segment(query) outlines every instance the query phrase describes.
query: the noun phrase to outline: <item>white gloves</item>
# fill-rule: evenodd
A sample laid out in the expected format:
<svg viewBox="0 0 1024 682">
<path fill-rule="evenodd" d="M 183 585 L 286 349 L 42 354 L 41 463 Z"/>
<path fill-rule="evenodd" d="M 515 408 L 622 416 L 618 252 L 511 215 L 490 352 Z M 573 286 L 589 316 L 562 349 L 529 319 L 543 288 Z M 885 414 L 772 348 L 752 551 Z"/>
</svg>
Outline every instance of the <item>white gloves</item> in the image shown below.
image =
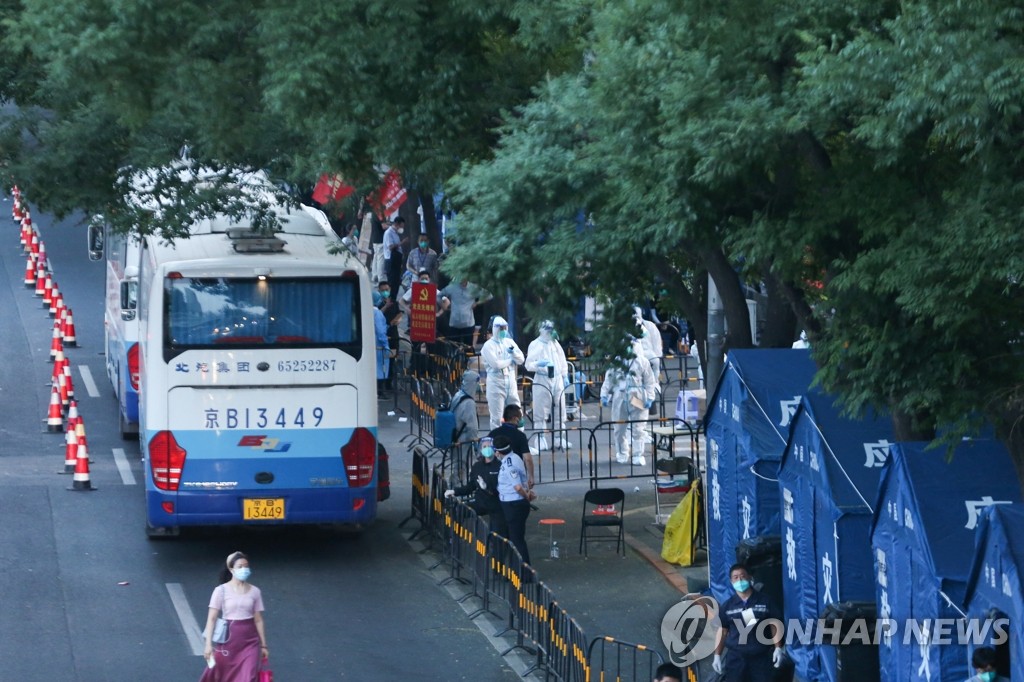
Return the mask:
<svg viewBox="0 0 1024 682">
<path fill-rule="evenodd" d="M 720 654 L 715 654 L 713 659 L 712 666 L 715 673 L 719 674 L 719 675 L 723 673 L 723 667 L 722 658 Z"/>
<path fill-rule="evenodd" d="M 785 655 L 784 651 L 782 647 L 776 647 L 773 652 L 772 659 L 773 665 L 775 668 L 779 668 L 782 665 Z"/>
<path fill-rule="evenodd" d="M 444 498 L 448 499 L 454 497 L 455 493 L 456 492 L 452 489 L 448 489 L 444 491 Z"/>
<path fill-rule="evenodd" d="M 478 476 L 477 479 L 477 484 L 480 489 L 484 491 L 487 490 L 487 484 L 485 480 L 484 480 L 482 476 Z"/>
</svg>

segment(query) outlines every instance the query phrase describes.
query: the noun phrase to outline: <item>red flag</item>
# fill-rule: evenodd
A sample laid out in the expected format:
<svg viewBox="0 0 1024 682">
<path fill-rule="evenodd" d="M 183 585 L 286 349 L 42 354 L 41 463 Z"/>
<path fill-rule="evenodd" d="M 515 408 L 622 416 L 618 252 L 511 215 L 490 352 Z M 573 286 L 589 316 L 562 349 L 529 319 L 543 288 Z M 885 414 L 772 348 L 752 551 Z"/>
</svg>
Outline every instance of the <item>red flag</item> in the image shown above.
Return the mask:
<svg viewBox="0 0 1024 682">
<path fill-rule="evenodd" d="M 379 218 L 383 218 L 397 211 L 407 198 L 407 193 L 402 183 L 400 174 L 397 170 L 391 169 L 383 176 L 381 186 L 366 198 Z"/>
<path fill-rule="evenodd" d="M 312 196 L 313 200 L 322 205 L 332 201 L 339 201 L 352 194 L 355 190 L 354 186 L 347 185 L 339 175 L 333 175 L 323 174 L 320 178 L 315 187 Z"/>
</svg>

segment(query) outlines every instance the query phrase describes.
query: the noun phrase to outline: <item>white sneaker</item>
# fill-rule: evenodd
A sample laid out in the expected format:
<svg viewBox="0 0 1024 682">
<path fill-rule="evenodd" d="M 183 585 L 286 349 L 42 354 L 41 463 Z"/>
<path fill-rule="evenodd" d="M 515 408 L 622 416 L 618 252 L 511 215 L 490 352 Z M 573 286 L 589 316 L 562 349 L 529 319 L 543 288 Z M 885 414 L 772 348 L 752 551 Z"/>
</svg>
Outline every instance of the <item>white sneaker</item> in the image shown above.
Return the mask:
<svg viewBox="0 0 1024 682">
<path fill-rule="evenodd" d="M 632 458 L 632 464 L 639 466 L 645 466 L 646 461 L 644 456 L 637 456 Z"/>
<path fill-rule="evenodd" d="M 618 453 L 616 455 L 616 462 L 620 464 L 625 464 L 629 462 L 629 458 L 626 454 Z"/>
</svg>

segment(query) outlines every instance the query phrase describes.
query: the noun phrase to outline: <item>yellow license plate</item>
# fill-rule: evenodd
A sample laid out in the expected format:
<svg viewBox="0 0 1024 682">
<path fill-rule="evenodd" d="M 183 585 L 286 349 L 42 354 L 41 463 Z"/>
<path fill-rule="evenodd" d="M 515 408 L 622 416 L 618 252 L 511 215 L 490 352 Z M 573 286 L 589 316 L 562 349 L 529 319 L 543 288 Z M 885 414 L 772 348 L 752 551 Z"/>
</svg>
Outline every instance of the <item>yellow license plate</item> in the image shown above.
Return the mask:
<svg viewBox="0 0 1024 682">
<path fill-rule="evenodd" d="M 254 499 L 243 499 L 243 520 L 281 520 L 285 519 L 285 506 L 283 498 L 258 498 Z"/>
</svg>

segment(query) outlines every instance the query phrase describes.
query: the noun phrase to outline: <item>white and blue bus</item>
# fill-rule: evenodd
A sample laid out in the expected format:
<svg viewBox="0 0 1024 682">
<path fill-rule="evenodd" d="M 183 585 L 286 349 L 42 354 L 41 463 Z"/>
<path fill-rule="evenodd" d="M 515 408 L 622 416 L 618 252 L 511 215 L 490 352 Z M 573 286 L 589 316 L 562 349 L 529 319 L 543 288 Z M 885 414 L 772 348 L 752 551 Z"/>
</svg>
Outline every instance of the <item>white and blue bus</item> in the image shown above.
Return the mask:
<svg viewBox="0 0 1024 682">
<path fill-rule="evenodd" d="M 375 518 L 378 498 L 377 411 L 371 294 L 366 269 L 344 249 L 333 249 L 338 240 L 321 212 L 306 207 L 276 210 L 282 229 L 269 238 L 223 216 L 192 225 L 189 238 L 168 243 L 157 236 L 141 240 L 138 280 L 140 442 L 146 470 L 147 534 L 152 537 L 175 535 L 184 526 L 235 524 L 322 524 L 364 526 Z"/>
<path fill-rule="evenodd" d="M 139 408 L 139 360 L 137 302 L 137 278 L 140 248 L 138 237 L 113 232 L 103 225 L 102 217 L 97 217 L 90 227 L 90 259 L 105 261 L 105 282 L 104 349 L 106 372 L 119 406 L 119 426 L 122 439 L 138 438 Z"/>
</svg>

